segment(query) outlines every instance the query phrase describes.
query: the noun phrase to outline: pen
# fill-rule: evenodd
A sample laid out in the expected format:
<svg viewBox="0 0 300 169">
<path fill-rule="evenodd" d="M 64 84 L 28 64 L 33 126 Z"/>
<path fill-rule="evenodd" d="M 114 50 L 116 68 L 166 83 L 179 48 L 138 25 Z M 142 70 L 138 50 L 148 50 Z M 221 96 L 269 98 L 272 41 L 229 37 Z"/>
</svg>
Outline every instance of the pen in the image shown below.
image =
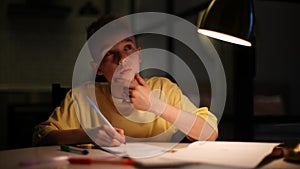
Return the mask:
<svg viewBox="0 0 300 169">
<path fill-rule="evenodd" d="M 112 160 L 99 159 L 95 158 L 91 158 L 85 157 L 87 158 L 77 157 L 71 157 L 67 160 L 72 164 L 90 164 L 94 163 L 103 164 L 107 164 L 124 165 L 133 165 L 131 166 L 135 165 L 135 163 L 132 159 L 126 158 L 120 158 Z"/>
<path fill-rule="evenodd" d="M 63 151 L 77 153 L 81 154 L 86 155 L 90 152 L 89 151 L 85 149 L 75 147 L 66 145 L 61 145 L 60 147 L 62 152 Z"/>
<path fill-rule="evenodd" d="M 91 99 L 87 96 L 86 97 L 86 98 L 88 102 L 91 106 L 97 113 L 104 122 L 105 124 L 111 127 L 111 128 L 115 130 L 115 129 L 111 124 L 100 111 L 99 109 Z M 126 144 L 126 140 L 125 142 L 122 144 Z"/>
<path fill-rule="evenodd" d="M 86 97 L 86 98 L 88 102 L 91 106 L 98 114 L 100 117 L 104 122 L 106 124 L 112 128 L 114 129 L 114 128 L 110 123 L 100 111 L 93 101 L 87 96 Z"/>
</svg>

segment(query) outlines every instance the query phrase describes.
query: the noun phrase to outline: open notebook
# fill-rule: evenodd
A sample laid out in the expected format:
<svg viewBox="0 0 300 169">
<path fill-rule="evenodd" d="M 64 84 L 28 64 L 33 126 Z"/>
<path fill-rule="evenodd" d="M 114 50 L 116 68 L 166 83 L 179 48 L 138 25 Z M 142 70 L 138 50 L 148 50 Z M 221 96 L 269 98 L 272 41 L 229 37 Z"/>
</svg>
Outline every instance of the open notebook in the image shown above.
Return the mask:
<svg viewBox="0 0 300 169">
<path fill-rule="evenodd" d="M 148 158 L 157 156 L 161 155 L 174 147 L 177 144 L 168 144 L 140 143 L 129 143 L 125 144 L 121 144 L 121 146 L 115 147 L 102 147 L 100 148 L 111 153 L 116 154 L 123 157 L 138 158 Z"/>
<path fill-rule="evenodd" d="M 176 145 L 174 143 L 169 147 L 165 145 L 162 146 L 145 143 L 128 143 L 119 147 L 103 147 L 101 148 L 112 153 L 127 157 L 133 158 L 137 163 L 143 166 L 149 167 L 168 166 L 177 166 L 189 164 L 198 164 L 220 166 L 244 168 L 254 168 L 258 166 L 262 160 L 272 152 L 274 148 L 281 144 L 279 143 L 249 142 L 234 142 L 218 141 L 212 142 L 208 141 L 204 142 L 198 141 L 188 145 L 186 148 L 182 148 L 175 151 L 168 151 Z"/>
<path fill-rule="evenodd" d="M 265 157 L 272 153 L 273 149 L 281 143 L 275 143 L 253 142 L 237 142 L 215 141 L 217 142 L 209 141 L 201 142 L 203 141 L 196 141 L 198 142 L 191 143 L 188 147 L 181 149 L 174 153 L 167 153 L 160 157 L 168 159 L 179 160 L 191 163 L 198 163 L 214 165 L 221 166 L 233 167 L 242 168 L 254 168 L 258 166 L 262 161 Z"/>
</svg>

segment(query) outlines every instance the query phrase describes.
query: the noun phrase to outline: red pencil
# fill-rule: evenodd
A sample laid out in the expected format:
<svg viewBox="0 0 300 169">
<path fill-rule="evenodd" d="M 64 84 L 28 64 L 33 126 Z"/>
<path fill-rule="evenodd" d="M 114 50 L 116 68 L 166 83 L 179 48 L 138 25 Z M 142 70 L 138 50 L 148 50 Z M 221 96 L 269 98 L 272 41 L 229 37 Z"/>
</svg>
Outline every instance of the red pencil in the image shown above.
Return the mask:
<svg viewBox="0 0 300 169">
<path fill-rule="evenodd" d="M 67 160 L 72 164 L 91 164 L 95 163 L 102 164 L 108 164 L 125 165 L 135 165 L 135 162 L 131 159 L 125 158 L 109 159 L 99 159 L 95 158 L 81 157 L 71 157 Z"/>
</svg>

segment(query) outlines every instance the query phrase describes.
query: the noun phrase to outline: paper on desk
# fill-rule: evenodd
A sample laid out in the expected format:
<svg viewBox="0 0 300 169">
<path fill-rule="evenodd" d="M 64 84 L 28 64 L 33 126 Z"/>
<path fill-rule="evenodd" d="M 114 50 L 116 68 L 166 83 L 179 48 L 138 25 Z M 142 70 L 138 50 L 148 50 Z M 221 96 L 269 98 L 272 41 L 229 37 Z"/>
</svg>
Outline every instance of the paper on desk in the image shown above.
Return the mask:
<svg viewBox="0 0 300 169">
<path fill-rule="evenodd" d="M 116 154 L 120 156 L 127 156 L 133 158 L 144 158 L 153 157 L 161 154 L 167 151 L 172 147 L 165 146 L 161 146 L 153 145 L 145 143 L 129 143 L 125 144 L 120 145 L 122 146 L 114 147 L 100 147 L 103 149 L 109 152 Z M 172 146 L 171 143 L 170 145 Z"/>
<path fill-rule="evenodd" d="M 184 161 L 192 163 L 199 163 L 216 165 L 229 166 L 234 167 L 253 168 L 257 167 L 260 162 L 268 155 L 272 152 L 273 148 L 279 145 L 281 143 L 270 143 L 248 142 L 218 142 L 220 141 L 212 142 L 202 142 L 198 141 L 191 144 L 186 148 L 180 149 L 174 153 L 166 153 L 161 157 L 165 158 Z"/>
</svg>

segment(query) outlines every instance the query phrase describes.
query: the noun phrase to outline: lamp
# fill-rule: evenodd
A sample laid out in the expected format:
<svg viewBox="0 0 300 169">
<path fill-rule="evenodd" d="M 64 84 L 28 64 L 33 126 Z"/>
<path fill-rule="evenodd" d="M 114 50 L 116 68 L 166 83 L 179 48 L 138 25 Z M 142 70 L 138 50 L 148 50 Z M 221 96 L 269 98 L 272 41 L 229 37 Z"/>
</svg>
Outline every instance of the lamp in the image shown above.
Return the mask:
<svg viewBox="0 0 300 169">
<path fill-rule="evenodd" d="M 232 139 L 230 134 L 228 139 L 243 140 L 249 141 L 253 139 L 253 124 L 251 119 L 253 118 L 253 79 L 255 75 L 255 39 L 253 31 L 254 27 L 254 19 L 253 0 L 212 0 L 206 10 L 203 10 L 200 14 L 198 32 L 205 35 L 223 41 L 220 41 L 211 40 L 220 55 L 220 57 L 224 63 L 224 69 L 227 75 L 227 83 L 229 99 L 225 109 L 228 119 L 233 119 L 228 122 L 225 120 L 220 126 L 225 125 L 223 127 L 232 126 L 233 135 Z M 224 41 L 231 43 L 225 43 L 221 42 Z M 232 43 L 239 45 L 231 45 Z M 222 134 L 220 131 L 220 138 Z"/>
<path fill-rule="evenodd" d="M 245 46 L 251 46 L 251 35 L 253 32 L 254 17 L 253 10 L 253 5 L 251 0 L 212 0 L 209 6 L 204 12 L 200 18 L 198 32 L 205 35 L 210 37 L 228 42 L 237 44 Z"/>
</svg>

